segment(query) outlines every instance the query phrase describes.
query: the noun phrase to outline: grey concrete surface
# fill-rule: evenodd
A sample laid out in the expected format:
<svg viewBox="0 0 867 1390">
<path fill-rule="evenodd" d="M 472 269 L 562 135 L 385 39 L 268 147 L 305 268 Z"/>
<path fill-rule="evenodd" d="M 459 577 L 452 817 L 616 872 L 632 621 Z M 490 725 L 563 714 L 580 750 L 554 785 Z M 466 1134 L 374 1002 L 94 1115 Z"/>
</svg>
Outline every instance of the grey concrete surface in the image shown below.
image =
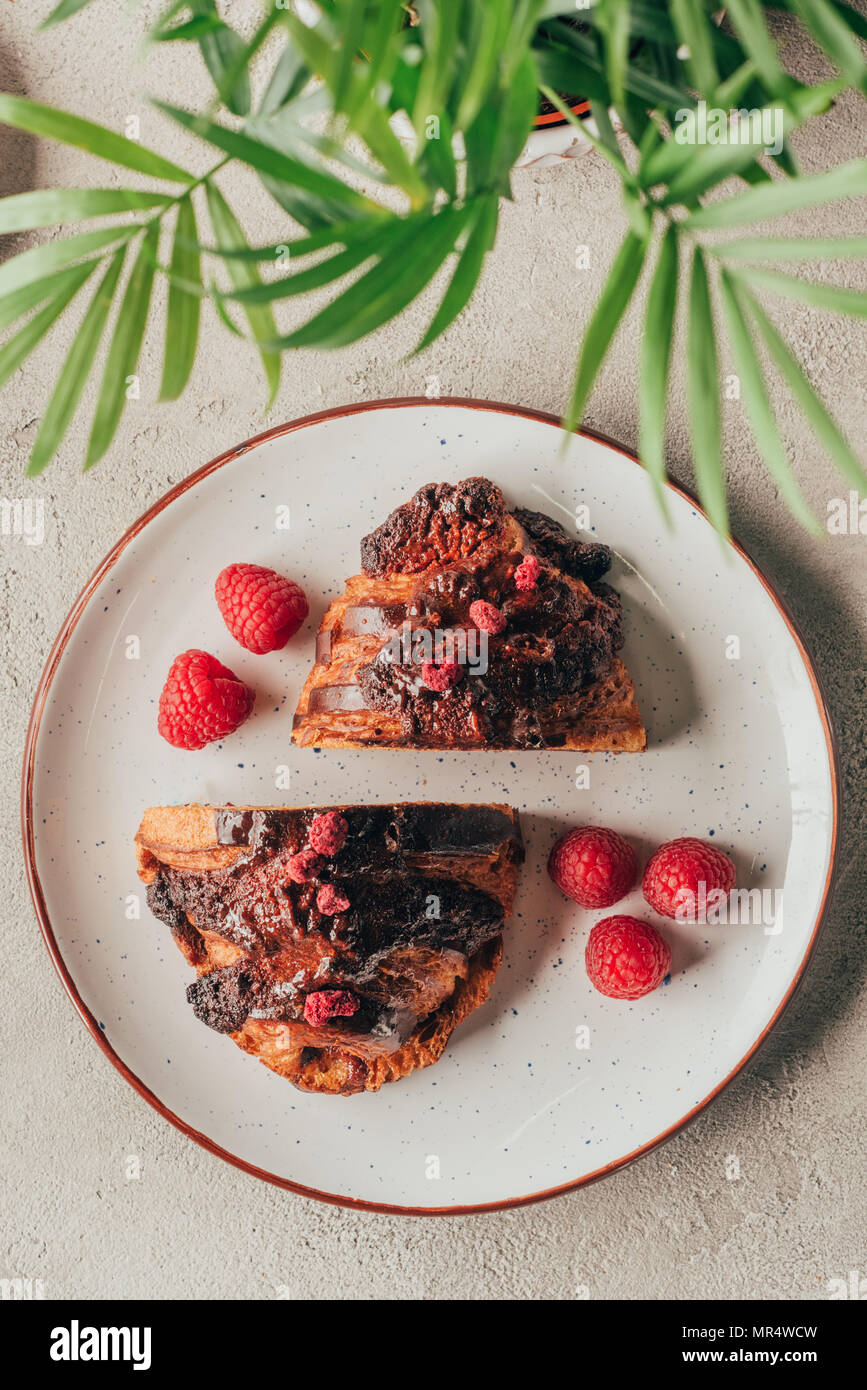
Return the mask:
<svg viewBox="0 0 867 1390">
<path fill-rule="evenodd" d="M 547 1204 L 481 1217 L 417 1220 L 349 1212 L 294 1198 L 231 1169 L 183 1138 L 146 1106 L 102 1057 L 75 1016 L 42 947 L 23 877 L 16 790 L 30 700 L 52 640 L 76 593 L 119 533 L 170 485 L 212 456 L 273 422 L 352 400 L 421 393 L 434 373 L 444 394 L 483 396 L 559 412 L 564 404 L 578 341 L 624 223 L 617 184 L 606 165 L 588 157 L 569 167 L 519 173 L 484 280 L 471 308 L 425 357 L 404 361 L 435 298 L 428 294 L 400 321 L 346 352 L 289 358 L 279 399 L 265 421 L 256 361 L 207 316 L 203 350 L 188 397 L 173 406 L 157 406 L 159 337 L 152 334 L 142 362 L 143 398 L 131 404 L 110 457 L 87 478 L 79 475 L 93 391 L 55 465 L 35 484 L 21 477 L 68 327 L 40 348 L 2 396 L 0 471 L 2 496 L 44 498 L 48 532 L 41 548 L 2 536 L 2 852 L 0 866 L 4 961 L 0 984 L 2 1094 L 0 1276 L 40 1279 L 46 1297 L 272 1298 L 277 1296 L 371 1298 L 569 1299 L 584 1284 L 593 1298 L 827 1298 L 830 1280 L 867 1270 L 863 1160 L 865 1148 L 865 769 L 867 765 L 867 537 L 848 535 L 812 542 L 791 521 L 758 461 L 738 402 L 729 403 L 727 455 L 734 526 L 789 603 L 815 656 L 837 722 L 843 783 L 843 846 L 835 900 L 806 982 L 758 1058 L 699 1120 L 661 1149 L 603 1183 Z M 102 0 L 60 31 L 34 31 L 54 0 L 0 5 L 0 88 L 55 103 L 120 129 L 137 114 L 143 140 L 198 168 L 205 153 L 146 104 L 143 89 L 189 104 L 203 95 L 196 53 L 173 44 L 150 57 L 146 75 L 134 45 L 153 2 L 130 19 L 117 0 Z M 790 306 L 782 315 L 799 356 L 852 438 L 863 443 L 867 342 L 865 325 Z M 114 181 L 113 171 L 88 157 L 0 129 L 0 192 Z M 640 317 L 635 305 L 601 376 L 588 417 L 589 424 L 631 446 L 636 442 L 635 366 Z M 867 151 L 865 107 L 849 98 L 795 138 L 797 153 L 807 170 L 819 171 Z M 847 492 L 780 389 L 774 392 L 798 476 L 818 515 Z M 257 187 L 228 172 L 223 187 L 243 205 L 251 238 L 279 237 L 282 218 Z M 864 201 L 790 217 L 786 229 L 809 235 L 864 233 Z M 682 385 L 677 361 L 668 456 L 673 477 L 690 482 Z M 808 273 L 865 289 L 864 264 L 813 264 Z M 821 72 L 821 61 L 790 35 L 793 58 L 802 73 Z M 590 269 L 575 272 L 575 247 L 591 247 Z M 141 1180 L 125 1180 L 125 1158 L 141 1158 Z M 740 1181 L 726 1181 L 727 1156 L 740 1159 Z M 252 17 L 253 1 L 233 10 Z"/>
</svg>

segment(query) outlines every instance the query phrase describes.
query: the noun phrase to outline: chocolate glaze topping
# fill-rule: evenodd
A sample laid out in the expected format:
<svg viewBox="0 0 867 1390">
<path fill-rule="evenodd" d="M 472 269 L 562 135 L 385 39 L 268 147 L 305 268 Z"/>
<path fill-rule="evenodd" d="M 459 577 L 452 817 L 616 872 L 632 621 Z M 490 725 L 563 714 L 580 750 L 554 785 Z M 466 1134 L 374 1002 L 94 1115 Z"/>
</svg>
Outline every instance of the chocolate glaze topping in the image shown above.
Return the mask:
<svg viewBox="0 0 867 1390">
<path fill-rule="evenodd" d="M 511 841 L 516 859 L 523 853 L 511 818 L 495 806 L 406 803 L 384 805 L 319 807 L 315 811 L 275 807 L 252 810 L 223 807 L 214 809 L 217 843 L 276 851 L 282 848 L 293 854 L 306 843 L 313 817 L 335 809 L 347 820 L 349 829 L 343 849 L 329 862 L 337 869 L 346 862 L 360 868 L 366 863 L 373 864 L 383 854 L 393 871 L 408 872 L 406 856 L 430 852 L 453 855 L 494 853 L 505 840 Z"/>
<path fill-rule="evenodd" d="M 215 811 L 216 838 L 220 844 L 245 846 L 249 851 L 228 867 L 204 872 L 162 865 L 147 892 L 149 907 L 183 941 L 188 959 L 202 965 L 208 959 L 200 932 L 216 934 L 244 952 L 243 959 L 203 975 L 186 992 L 197 1016 L 219 1031 L 236 1032 L 248 1017 L 291 1021 L 316 1044 L 352 1039 L 354 1046 L 395 1047 L 413 1028 L 424 998 L 426 1014 L 451 990 L 462 963 L 501 931 L 504 913 L 498 899 L 446 876 L 465 857 L 506 855 L 517 862 L 524 853 L 513 819 L 491 806 L 405 805 L 321 808 L 315 811 L 221 808 Z M 326 860 L 314 882 L 298 884 L 289 879 L 285 861 L 306 844 L 313 815 L 336 809 L 349 823 L 343 848 Z M 305 995 L 313 990 L 350 988 L 360 1004 L 355 1014 L 313 1030 L 303 1020 Z M 317 891 L 326 881 L 338 885 L 351 904 L 345 911 L 328 917 L 316 907 Z M 441 993 L 431 996 L 439 972 Z"/>
<path fill-rule="evenodd" d="M 499 488 L 485 478 L 471 478 L 457 484 L 431 484 L 422 488 L 362 542 L 362 568 L 370 576 L 418 574 L 418 589 L 404 603 L 360 603 L 345 609 L 338 625 L 319 636 L 316 662 L 329 666 L 334 640 L 362 635 L 384 638 L 378 654 L 357 667 L 354 680 L 312 687 L 308 715 L 377 710 L 399 721 L 404 741 L 455 747 L 492 746 L 544 747 L 550 709 L 605 676 L 622 641 L 620 596 L 600 579 L 612 562 L 608 547 L 572 538 L 561 524 L 538 512 L 523 508 L 509 514 Z M 422 676 L 425 646 L 416 639 L 429 632 L 428 650 L 446 632 L 465 640 L 466 652 L 457 656 L 461 676 L 448 690 L 431 690 Z M 469 613 L 477 599 L 494 605 L 506 619 L 505 630 L 497 635 L 480 634 Z M 529 553 L 541 563 L 538 581 L 533 589 L 519 589 L 514 571 Z M 395 641 L 402 631 L 412 634 L 411 650 Z"/>
<path fill-rule="evenodd" d="M 395 661 L 391 642 L 385 643 L 376 658 L 358 669 L 358 685 L 367 706 L 399 718 L 408 739 L 425 735 L 457 746 L 479 742 L 543 746 L 536 710 L 603 677 L 622 642 L 620 597 L 607 586 L 577 590 L 544 560 L 536 588 L 524 592 L 515 588 L 513 576 L 521 554 L 479 572 L 453 568 L 438 572 L 416 596 L 412 627 L 415 633 L 427 628 L 432 635 L 444 629 L 474 631 L 469 608 L 477 598 L 494 604 L 506 617 L 506 630 L 498 635 L 486 635 L 487 649 L 486 669 L 466 664 L 463 679 L 445 693 L 427 689 L 417 661 Z"/>
</svg>

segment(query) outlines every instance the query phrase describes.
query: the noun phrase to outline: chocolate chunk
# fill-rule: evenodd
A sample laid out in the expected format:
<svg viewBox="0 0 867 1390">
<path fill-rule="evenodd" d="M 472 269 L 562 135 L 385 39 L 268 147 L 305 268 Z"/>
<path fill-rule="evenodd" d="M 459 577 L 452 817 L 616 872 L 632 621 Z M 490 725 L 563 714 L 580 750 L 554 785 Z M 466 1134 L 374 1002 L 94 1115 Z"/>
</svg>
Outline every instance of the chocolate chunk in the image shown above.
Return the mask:
<svg viewBox="0 0 867 1390">
<path fill-rule="evenodd" d="M 255 1008 L 261 984 L 254 971 L 244 961 L 238 963 L 206 974 L 188 986 L 186 996 L 197 1018 L 216 1031 L 226 1033 L 237 1031 Z"/>
<path fill-rule="evenodd" d="M 502 530 L 506 516 L 505 504 L 499 488 L 485 478 L 469 478 L 457 484 L 430 484 L 418 490 L 409 501 L 396 509 L 379 528 L 363 538 L 361 545 L 361 562 L 364 573 L 371 576 L 383 576 L 393 573 L 417 573 L 432 565 L 449 566 L 461 561 L 482 559 Z"/>
<path fill-rule="evenodd" d="M 586 543 L 570 536 L 561 524 L 539 512 L 524 508 L 517 508 L 513 514 L 518 522 L 528 534 L 538 554 L 550 561 L 563 571 L 590 584 L 595 583 L 611 567 L 611 552 L 607 546 L 596 543 Z"/>
</svg>

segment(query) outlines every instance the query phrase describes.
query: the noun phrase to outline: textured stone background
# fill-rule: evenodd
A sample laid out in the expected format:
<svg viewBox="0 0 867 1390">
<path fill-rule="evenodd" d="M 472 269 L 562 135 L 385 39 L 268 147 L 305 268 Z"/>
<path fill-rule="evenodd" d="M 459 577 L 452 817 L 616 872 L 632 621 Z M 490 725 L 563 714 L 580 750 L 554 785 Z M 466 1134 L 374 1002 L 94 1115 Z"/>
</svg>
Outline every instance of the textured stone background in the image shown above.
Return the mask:
<svg viewBox="0 0 867 1390">
<path fill-rule="evenodd" d="M 863 1171 L 865 1044 L 865 660 L 867 585 L 864 536 L 810 541 L 792 524 L 757 459 L 738 403 L 729 403 L 727 452 L 734 528 L 790 603 L 825 682 L 838 729 L 844 785 L 843 845 L 836 897 L 806 982 L 760 1055 L 707 1113 L 662 1149 L 599 1185 L 534 1208 L 474 1218 L 415 1220 L 348 1212 L 290 1196 L 236 1172 L 180 1136 L 143 1103 L 98 1052 L 73 1013 L 39 940 L 21 869 L 16 789 L 24 734 L 35 685 L 53 637 L 78 590 L 119 533 L 169 486 L 208 458 L 274 422 L 347 401 L 423 392 L 427 375 L 437 374 L 442 394 L 475 395 L 556 411 L 563 407 L 578 340 L 624 224 L 617 184 L 606 165 L 586 157 L 570 167 L 520 173 L 481 287 L 470 310 L 425 357 L 404 362 L 436 297 L 429 294 L 400 322 L 340 354 L 292 356 L 276 406 L 265 421 L 256 361 L 208 317 L 200 361 L 188 397 L 172 407 L 156 406 L 159 340 L 153 336 L 142 362 L 143 398 L 130 406 L 110 457 L 88 478 L 78 476 L 93 393 L 53 468 L 35 485 L 21 478 L 68 328 L 42 347 L 3 394 L 0 438 L 1 496 L 43 496 L 49 529 L 41 549 L 1 538 L 3 784 L 0 884 L 5 950 L 0 980 L 3 1208 L 0 1276 L 42 1279 L 46 1297 L 274 1297 L 279 1285 L 298 1297 L 569 1298 L 581 1284 L 595 1297 L 824 1297 L 828 1279 L 867 1268 Z M 208 155 L 148 107 L 136 41 L 153 2 L 131 20 L 117 0 L 102 0 L 59 31 L 35 33 L 54 0 L 0 3 L 0 88 L 58 104 L 119 129 L 138 114 L 144 141 L 197 168 Z M 796 351 L 853 439 L 863 440 L 867 342 L 864 325 L 789 306 L 782 313 Z M 104 185 L 116 178 L 108 165 L 0 128 L 0 194 L 49 185 Z M 631 447 L 637 437 L 634 373 L 640 318 L 634 307 L 596 389 L 588 422 Z M 795 140 L 804 169 L 817 172 L 867 151 L 864 105 L 848 99 Z M 803 489 L 820 516 L 845 488 L 802 425 L 787 396 L 775 396 Z M 148 60 L 147 89 L 183 105 L 201 96 L 197 53 L 168 45 Z M 230 173 L 223 186 L 244 208 L 251 239 L 274 240 L 282 225 L 259 188 Z M 864 201 L 789 218 L 787 230 L 809 235 L 864 233 Z M 690 481 L 681 385 L 675 382 L 669 451 L 672 475 Z M 814 264 L 809 273 L 865 289 L 865 266 Z M 789 36 L 795 63 L 804 74 L 822 71 L 822 61 Z M 124 1158 L 141 1156 L 141 1181 L 124 1181 Z M 741 1181 L 726 1182 L 724 1163 L 730 1153 L 740 1157 Z M 591 247 L 591 268 L 576 274 L 575 247 Z M 253 0 L 235 0 L 233 14 L 252 17 Z"/>
</svg>

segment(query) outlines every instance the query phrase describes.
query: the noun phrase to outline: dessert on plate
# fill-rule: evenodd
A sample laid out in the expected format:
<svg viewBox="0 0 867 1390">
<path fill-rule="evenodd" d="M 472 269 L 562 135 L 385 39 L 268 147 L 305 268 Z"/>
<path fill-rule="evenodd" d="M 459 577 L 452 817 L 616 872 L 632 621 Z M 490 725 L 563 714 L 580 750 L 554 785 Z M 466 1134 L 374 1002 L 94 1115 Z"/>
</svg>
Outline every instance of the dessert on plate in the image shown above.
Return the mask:
<svg viewBox="0 0 867 1390">
<path fill-rule="evenodd" d="M 343 1095 L 375 1090 L 439 1059 L 454 1028 L 487 998 L 502 955 L 502 930 L 512 905 L 524 852 L 517 813 L 505 804 L 463 805 L 419 802 L 384 805 L 346 805 L 318 808 L 181 806 L 148 808 L 136 836 L 138 868 L 152 913 L 164 922 L 197 976 L 186 995 L 197 1017 L 304 1091 Z"/>
<path fill-rule="evenodd" d="M 600 750 L 639 751 L 647 745 L 631 679 L 618 654 L 622 644 L 620 597 L 604 580 L 612 556 L 605 545 L 582 543 L 546 515 L 523 508 L 509 511 L 499 487 L 483 477 L 425 486 L 361 541 L 361 573 L 349 579 L 344 593 L 330 604 L 319 628 L 315 663 L 304 686 L 294 719 L 293 742 L 302 747 L 365 747 Z"/>
</svg>

